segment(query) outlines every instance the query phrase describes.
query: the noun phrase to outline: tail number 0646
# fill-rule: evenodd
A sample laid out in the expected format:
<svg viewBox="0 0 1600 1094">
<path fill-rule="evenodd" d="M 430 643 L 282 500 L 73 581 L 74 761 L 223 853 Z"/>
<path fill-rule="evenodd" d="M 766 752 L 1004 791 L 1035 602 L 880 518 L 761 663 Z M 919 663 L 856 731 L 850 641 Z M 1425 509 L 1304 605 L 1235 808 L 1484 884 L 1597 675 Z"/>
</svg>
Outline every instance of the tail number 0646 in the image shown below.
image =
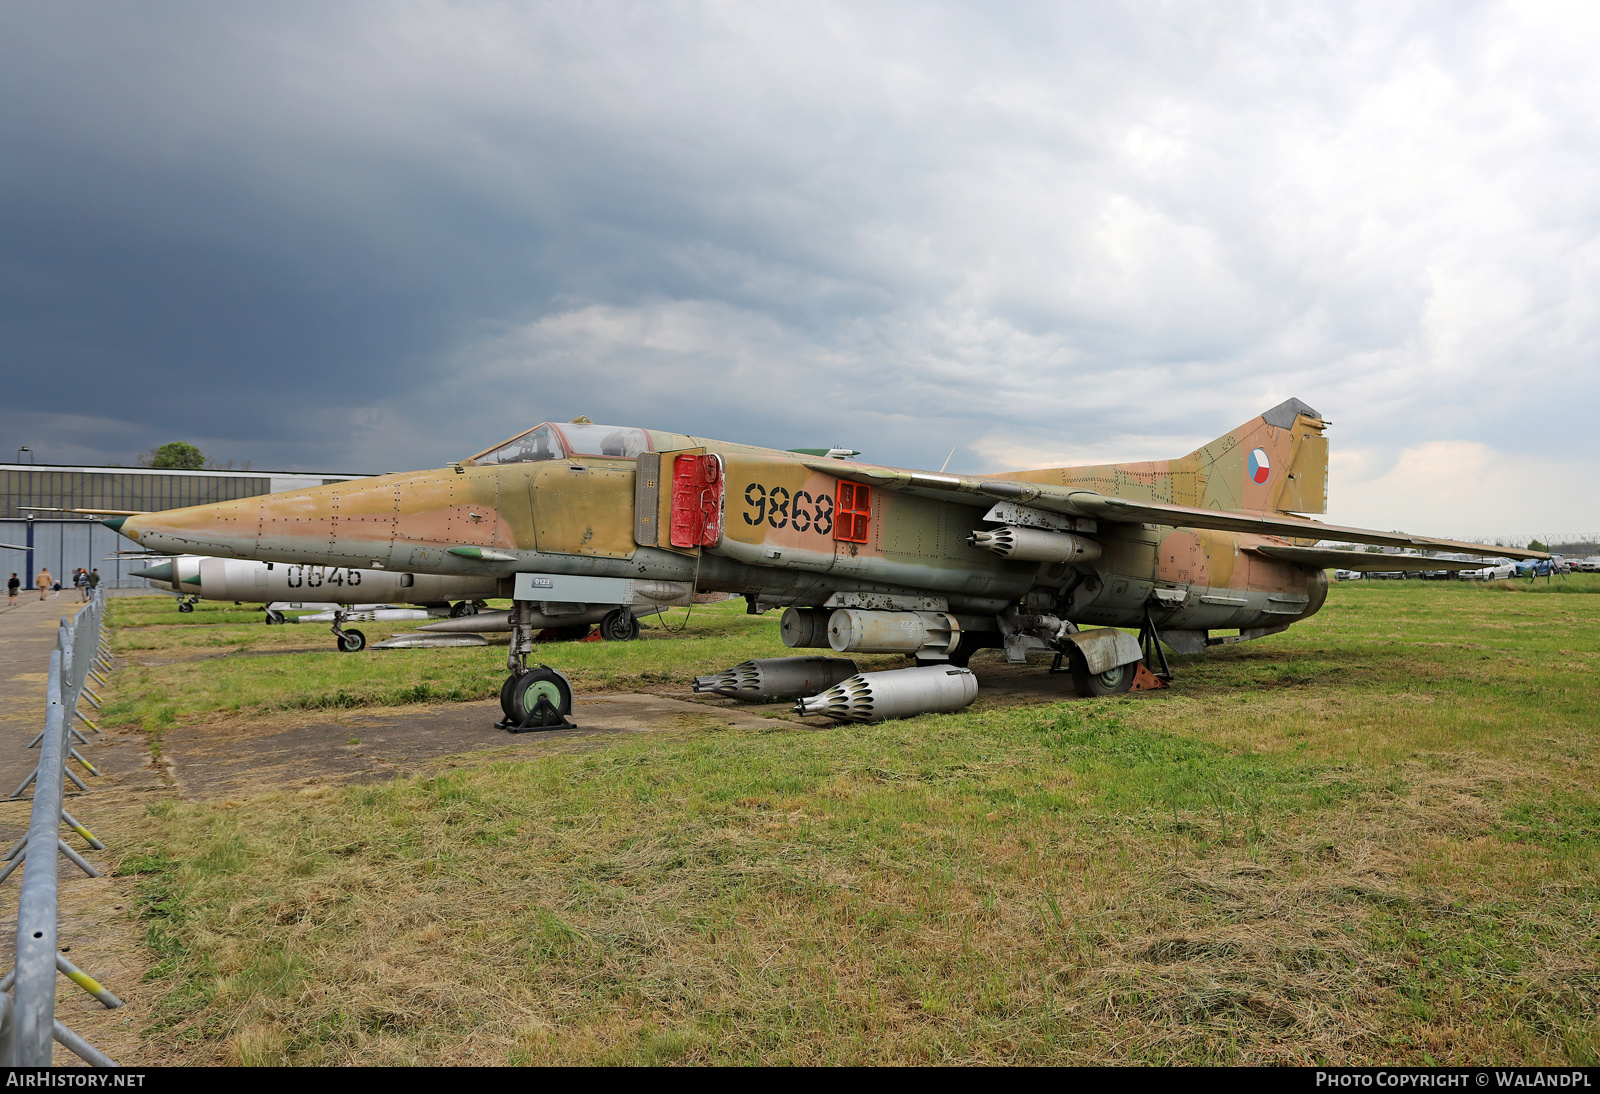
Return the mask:
<svg viewBox="0 0 1600 1094">
<path fill-rule="evenodd" d="M 834 499 L 827 495 L 813 496 L 805 490 L 797 490 L 792 494 L 784 487 L 775 486 L 770 489 L 759 483 L 750 483 L 744 490 L 746 508 L 742 515 L 746 524 L 753 526 L 767 525 L 775 529 L 781 529 L 791 526 L 799 532 L 813 532 L 826 537 L 833 531 Z"/>
</svg>

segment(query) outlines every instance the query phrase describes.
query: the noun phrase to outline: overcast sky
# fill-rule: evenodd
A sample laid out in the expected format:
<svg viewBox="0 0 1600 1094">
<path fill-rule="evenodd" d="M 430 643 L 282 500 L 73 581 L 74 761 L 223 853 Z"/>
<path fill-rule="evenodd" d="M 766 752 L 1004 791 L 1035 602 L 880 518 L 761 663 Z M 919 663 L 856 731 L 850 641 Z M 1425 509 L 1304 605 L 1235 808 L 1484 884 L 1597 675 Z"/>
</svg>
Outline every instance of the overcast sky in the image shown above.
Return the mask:
<svg viewBox="0 0 1600 1094">
<path fill-rule="evenodd" d="M 30 3 L 6 0 L 0 17 L 0 460 L 29 444 L 43 463 L 122 461 L 178 438 L 258 468 L 375 471 L 437 466 L 547 418 L 640 424 L 780 447 L 847 445 L 892 464 L 972 471 L 1179 455 L 1292 395 L 1333 420 L 1332 517 L 1352 523 L 1457 535 L 1600 531 L 1595 446 L 1600 327 L 1600 4 L 1562 4 L 862 4 Z"/>
</svg>

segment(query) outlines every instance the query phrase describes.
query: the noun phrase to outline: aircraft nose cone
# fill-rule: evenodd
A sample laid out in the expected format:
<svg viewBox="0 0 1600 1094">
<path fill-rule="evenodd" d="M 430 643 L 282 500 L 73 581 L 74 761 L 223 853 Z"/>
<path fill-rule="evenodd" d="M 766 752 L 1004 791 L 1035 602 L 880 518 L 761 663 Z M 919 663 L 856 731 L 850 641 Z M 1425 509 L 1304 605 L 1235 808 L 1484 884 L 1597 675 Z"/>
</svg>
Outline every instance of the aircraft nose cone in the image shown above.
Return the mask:
<svg viewBox="0 0 1600 1094">
<path fill-rule="evenodd" d="M 167 582 L 172 582 L 174 565 L 172 561 L 169 561 L 130 571 L 128 576 Z"/>
<path fill-rule="evenodd" d="M 102 520 L 101 523 L 115 531 L 119 532 L 124 524 L 128 520 L 128 516 L 116 516 Z"/>
</svg>

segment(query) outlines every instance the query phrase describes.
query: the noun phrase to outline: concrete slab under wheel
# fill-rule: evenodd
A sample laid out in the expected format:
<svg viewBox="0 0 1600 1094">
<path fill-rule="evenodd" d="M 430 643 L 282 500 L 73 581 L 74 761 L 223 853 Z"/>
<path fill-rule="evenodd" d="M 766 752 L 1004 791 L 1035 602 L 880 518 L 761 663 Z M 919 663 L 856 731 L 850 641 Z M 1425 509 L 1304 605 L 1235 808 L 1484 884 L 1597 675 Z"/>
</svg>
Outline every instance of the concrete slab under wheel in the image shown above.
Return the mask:
<svg viewBox="0 0 1600 1094">
<path fill-rule="evenodd" d="M 225 722 L 174 728 L 163 734 L 162 749 L 168 784 L 178 796 L 188 799 L 240 797 L 270 789 L 380 780 L 409 773 L 449 755 L 504 749 L 510 756 L 525 755 L 588 738 L 686 728 L 771 727 L 774 720 L 755 711 L 781 716 L 785 707 L 730 709 L 654 695 L 627 693 L 577 696 L 572 718 L 577 728 L 510 734 L 493 726 L 502 717 L 497 701 L 429 705 L 368 712 L 347 712 L 288 724 L 270 720 Z M 800 722 L 787 722 L 799 730 L 809 728 Z"/>
</svg>

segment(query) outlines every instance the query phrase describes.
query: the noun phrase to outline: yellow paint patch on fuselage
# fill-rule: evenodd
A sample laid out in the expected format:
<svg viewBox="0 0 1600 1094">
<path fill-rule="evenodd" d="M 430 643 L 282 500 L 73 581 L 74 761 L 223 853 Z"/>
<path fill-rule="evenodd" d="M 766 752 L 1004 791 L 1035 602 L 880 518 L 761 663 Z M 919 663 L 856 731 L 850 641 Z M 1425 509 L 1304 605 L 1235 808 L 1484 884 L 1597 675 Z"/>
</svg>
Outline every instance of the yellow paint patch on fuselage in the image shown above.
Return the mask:
<svg viewBox="0 0 1600 1094">
<path fill-rule="evenodd" d="M 631 462 L 625 466 L 618 461 L 581 461 L 555 461 L 526 465 L 534 470 L 525 487 L 532 492 L 534 542 L 526 545 L 542 552 L 629 559 L 635 552 L 633 512 L 635 473 Z"/>
</svg>

